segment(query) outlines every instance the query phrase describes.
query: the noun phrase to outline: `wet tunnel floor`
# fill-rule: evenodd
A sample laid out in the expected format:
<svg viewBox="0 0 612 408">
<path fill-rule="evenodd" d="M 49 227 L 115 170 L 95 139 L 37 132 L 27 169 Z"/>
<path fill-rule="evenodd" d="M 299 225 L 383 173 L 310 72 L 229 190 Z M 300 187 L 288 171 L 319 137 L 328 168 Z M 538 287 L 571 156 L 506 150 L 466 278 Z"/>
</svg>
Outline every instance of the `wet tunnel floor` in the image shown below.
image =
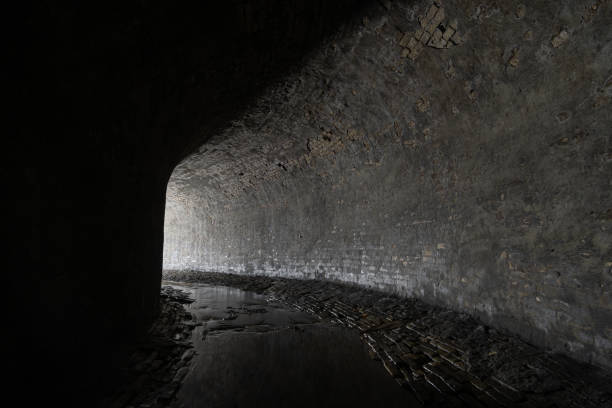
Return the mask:
<svg viewBox="0 0 612 408">
<path fill-rule="evenodd" d="M 124 371 L 123 386 L 97 406 L 122 408 L 201 407 L 340 407 L 417 406 L 440 407 L 612 407 L 612 372 L 530 345 L 511 333 L 492 328 L 465 314 L 377 291 L 327 281 L 290 279 L 197 272 L 165 273 L 168 280 L 162 290 L 161 314 L 144 340 L 133 353 Z"/>
<path fill-rule="evenodd" d="M 241 407 L 388 406 L 420 406 L 410 394 L 398 386 L 381 365 L 370 359 L 357 333 L 330 322 L 322 322 L 312 314 L 289 309 L 252 292 L 222 286 L 202 285 L 172 286 L 189 292 L 195 301 L 187 307 L 200 325 L 193 331 L 194 355 L 189 372 L 176 396 L 176 406 L 189 407 Z"/>
<path fill-rule="evenodd" d="M 612 407 L 612 375 L 609 371 L 533 346 L 511 333 L 489 327 L 469 315 L 430 305 L 413 298 L 404 298 L 378 291 L 328 281 L 292 279 L 186 271 L 168 272 L 164 273 L 166 279 L 192 283 L 221 285 L 258 293 L 292 311 L 302 311 L 321 320 L 322 327 L 348 328 L 358 335 L 374 362 L 385 369 L 385 374 L 395 382 L 397 387 L 424 406 L 460 407 Z M 342 348 L 334 346 L 345 336 L 330 336 L 331 347 L 316 358 L 316 362 L 341 362 Z M 382 406 L 381 398 L 389 393 L 373 387 L 369 391 L 378 398 L 373 406 Z M 362 399 L 358 399 L 356 406 L 370 406 Z M 341 397 L 343 407 L 351 405 Z M 354 370 L 348 377 L 356 375 Z"/>
</svg>

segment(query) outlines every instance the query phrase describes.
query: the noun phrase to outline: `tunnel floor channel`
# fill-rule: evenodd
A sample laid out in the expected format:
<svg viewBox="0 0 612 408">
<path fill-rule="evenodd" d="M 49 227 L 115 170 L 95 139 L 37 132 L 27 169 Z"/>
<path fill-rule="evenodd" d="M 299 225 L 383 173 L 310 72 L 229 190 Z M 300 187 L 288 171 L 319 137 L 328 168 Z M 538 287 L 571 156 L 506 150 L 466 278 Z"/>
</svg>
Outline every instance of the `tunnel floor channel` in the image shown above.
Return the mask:
<svg viewBox="0 0 612 408">
<path fill-rule="evenodd" d="M 148 339 L 134 351 L 122 389 L 99 406 L 143 408 L 160 407 L 396 407 L 612 407 L 612 373 L 606 369 L 577 361 L 529 344 L 514 334 L 488 327 L 469 315 L 382 292 L 328 281 L 291 279 L 188 271 L 165 273 L 162 291 L 162 313 L 151 329 Z"/>
<path fill-rule="evenodd" d="M 327 321 L 322 321 L 312 314 L 302 311 L 289 309 L 265 296 L 225 286 L 197 284 L 187 286 L 172 284 L 174 288 L 189 292 L 195 301 L 186 307 L 198 324 L 193 333 L 194 353 L 190 367 L 176 396 L 175 407 L 280 407 L 353 406 L 419 406 L 412 396 L 400 388 L 380 365 L 370 359 L 356 332 Z"/>
</svg>

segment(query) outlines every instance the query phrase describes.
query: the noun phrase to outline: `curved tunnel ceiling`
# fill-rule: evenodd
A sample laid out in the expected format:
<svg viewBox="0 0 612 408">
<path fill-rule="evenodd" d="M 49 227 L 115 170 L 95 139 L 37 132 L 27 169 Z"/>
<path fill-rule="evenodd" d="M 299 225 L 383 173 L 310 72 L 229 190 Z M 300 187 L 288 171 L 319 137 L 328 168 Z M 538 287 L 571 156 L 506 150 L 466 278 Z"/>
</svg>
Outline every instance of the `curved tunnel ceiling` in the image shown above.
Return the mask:
<svg viewBox="0 0 612 408">
<path fill-rule="evenodd" d="M 321 47 L 301 69 L 268 89 L 248 111 L 177 166 L 168 185 L 164 258 L 165 269 L 190 269 L 340 280 L 412 296 L 474 314 L 488 322 L 522 333 L 532 341 L 610 367 L 612 262 L 611 163 L 612 32 L 601 28 L 612 25 L 610 2 L 588 1 L 493 2 L 455 1 L 382 2 L 379 11 L 363 16 L 358 29 L 344 28 Z"/>
</svg>

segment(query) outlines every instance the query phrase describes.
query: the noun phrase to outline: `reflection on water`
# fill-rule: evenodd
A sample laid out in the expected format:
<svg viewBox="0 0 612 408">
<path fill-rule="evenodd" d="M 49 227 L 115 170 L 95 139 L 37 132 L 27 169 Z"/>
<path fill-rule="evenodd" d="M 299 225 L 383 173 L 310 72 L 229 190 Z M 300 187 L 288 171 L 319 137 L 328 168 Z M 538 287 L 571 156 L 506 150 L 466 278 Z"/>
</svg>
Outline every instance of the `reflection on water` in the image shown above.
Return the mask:
<svg viewBox="0 0 612 408">
<path fill-rule="evenodd" d="M 302 312 L 288 310 L 279 305 L 268 302 L 264 296 L 228 287 L 201 285 L 186 286 L 173 284 L 174 287 L 189 291 L 196 301 L 187 307 L 202 324 L 194 332 L 194 342 L 196 353 L 189 372 L 177 396 L 179 405 L 186 407 L 313 407 L 418 406 L 409 393 L 398 386 L 379 364 L 369 359 L 356 332 L 319 321 L 316 317 Z"/>
</svg>

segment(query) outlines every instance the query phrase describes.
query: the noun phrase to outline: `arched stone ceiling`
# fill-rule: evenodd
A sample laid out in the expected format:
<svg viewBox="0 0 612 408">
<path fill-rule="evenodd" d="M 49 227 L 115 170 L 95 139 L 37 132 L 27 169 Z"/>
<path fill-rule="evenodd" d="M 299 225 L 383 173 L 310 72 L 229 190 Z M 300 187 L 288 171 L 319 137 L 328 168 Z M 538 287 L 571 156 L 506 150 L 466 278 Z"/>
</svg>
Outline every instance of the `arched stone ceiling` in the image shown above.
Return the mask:
<svg viewBox="0 0 612 408">
<path fill-rule="evenodd" d="M 360 17 L 359 25 L 348 25 L 317 50 L 303 67 L 267 89 L 248 110 L 177 166 L 168 186 L 165 267 L 173 269 L 195 269 L 341 280 L 413 296 L 475 314 L 494 324 L 520 332 L 534 342 L 609 366 L 611 301 L 610 173 L 612 72 L 612 15 L 608 1 L 481 2 L 466 0 L 382 2 L 380 8 Z"/>
</svg>

